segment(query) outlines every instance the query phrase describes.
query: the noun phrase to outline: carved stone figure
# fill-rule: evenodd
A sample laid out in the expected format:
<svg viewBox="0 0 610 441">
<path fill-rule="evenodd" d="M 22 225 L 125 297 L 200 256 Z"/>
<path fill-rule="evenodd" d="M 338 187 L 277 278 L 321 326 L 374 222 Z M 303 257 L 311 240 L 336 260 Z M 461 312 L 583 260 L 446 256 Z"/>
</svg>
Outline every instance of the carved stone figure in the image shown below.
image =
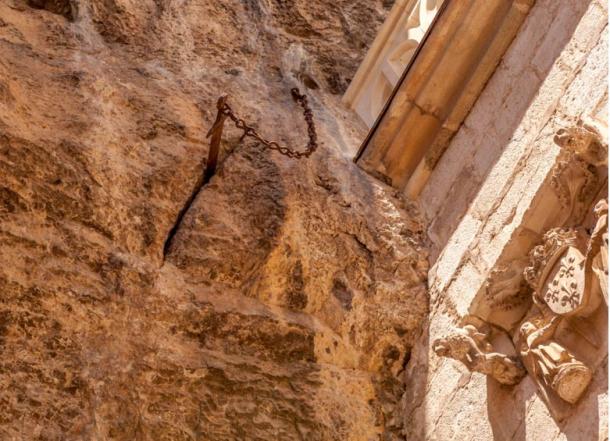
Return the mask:
<svg viewBox="0 0 610 441">
<path fill-rule="evenodd" d="M 515 385 L 525 376 L 525 371 L 518 358 L 495 352 L 486 334 L 482 333 L 473 324 L 469 324 L 457 329 L 454 335 L 436 340 L 433 345 L 433 349 L 437 355 L 452 358 L 461 362 L 471 371 L 483 373 L 490 376 L 500 383 L 508 385 Z"/>
<path fill-rule="evenodd" d="M 485 282 L 482 298 L 477 302 L 476 315 L 497 326 L 506 330 L 511 329 L 519 323 L 531 305 L 531 292 L 523 276 L 524 269 L 529 262 L 526 258 L 520 257 L 497 265 L 490 272 Z"/>
<path fill-rule="evenodd" d="M 559 130 L 554 138 L 555 143 L 562 149 L 552 173 L 552 184 L 564 209 L 565 217 L 558 225 L 564 225 L 569 220 L 575 220 L 586 211 L 595 196 L 595 190 L 600 179 L 599 168 L 607 166 L 608 146 L 603 141 L 599 131 L 591 125 L 582 124 L 571 128 Z"/>
<path fill-rule="evenodd" d="M 561 148 L 571 152 L 579 157 L 578 158 L 589 164 L 596 166 L 600 166 L 607 165 L 608 146 L 602 141 L 602 137 L 598 129 L 588 124 L 581 124 L 567 129 L 560 129 L 555 135 L 554 140 Z"/>
<path fill-rule="evenodd" d="M 576 403 L 591 381 L 592 375 L 591 370 L 581 362 L 576 359 L 568 350 L 552 339 L 562 317 L 556 315 L 549 319 L 545 319 L 541 314 L 525 321 L 521 326 L 519 332 L 519 351 L 524 364 L 545 397 L 546 401 L 551 402 L 546 391 L 551 388 L 558 396 L 569 403 Z"/>
</svg>

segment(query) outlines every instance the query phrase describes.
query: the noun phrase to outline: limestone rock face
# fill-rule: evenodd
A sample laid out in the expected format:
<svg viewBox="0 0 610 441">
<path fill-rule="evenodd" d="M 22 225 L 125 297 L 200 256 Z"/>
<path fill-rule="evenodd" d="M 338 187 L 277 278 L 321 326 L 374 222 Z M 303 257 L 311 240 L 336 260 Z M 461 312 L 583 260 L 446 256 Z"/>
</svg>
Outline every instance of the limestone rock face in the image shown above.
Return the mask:
<svg viewBox="0 0 610 441">
<path fill-rule="evenodd" d="M 9 0 L 0 3 L 0 389 L 0 439 L 56 440 L 348 440 L 401 439 L 400 418 L 393 412 L 404 391 L 402 376 L 416 333 L 427 311 L 425 244 L 416 211 L 390 188 L 362 173 L 350 160 L 364 133 L 338 101 L 389 6 L 386 0 L 253 0 L 241 1 L 97 0 L 68 2 Z M 300 112 L 292 101 L 288 90 L 296 85 L 309 95 L 322 147 L 310 158 L 295 162 L 250 141 L 239 143 L 240 131 L 228 128 L 223 139 L 220 169 L 187 211 L 165 256 L 164 244 L 201 174 L 208 147 L 204 136 L 215 117 L 215 98 L 228 91 L 231 106 L 266 136 L 303 149 L 306 131 Z"/>
</svg>

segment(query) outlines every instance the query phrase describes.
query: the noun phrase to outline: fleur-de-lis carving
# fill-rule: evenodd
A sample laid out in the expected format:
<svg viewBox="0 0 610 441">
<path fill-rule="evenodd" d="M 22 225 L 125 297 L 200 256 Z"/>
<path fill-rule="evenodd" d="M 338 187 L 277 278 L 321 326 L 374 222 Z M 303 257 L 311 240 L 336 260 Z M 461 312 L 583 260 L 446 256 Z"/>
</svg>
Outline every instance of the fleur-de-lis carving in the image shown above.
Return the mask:
<svg viewBox="0 0 610 441">
<path fill-rule="evenodd" d="M 580 296 L 578 290 L 577 291 L 578 286 L 576 282 L 570 282 L 569 289 L 564 286 L 561 287 L 561 291 L 565 293 L 561 298 L 561 305 L 564 306 L 567 304 L 574 308 L 578 305 L 580 300 Z"/>
<path fill-rule="evenodd" d="M 548 302 L 554 302 L 558 301 L 559 297 L 559 290 L 557 289 L 549 289 L 546 294 L 545 296 L 545 300 Z"/>
<path fill-rule="evenodd" d="M 574 277 L 575 272 L 575 268 L 574 261 L 575 263 L 575 259 L 573 256 L 568 259 L 568 262 L 562 261 L 560 269 L 558 273 L 559 278 L 570 277 Z"/>
</svg>

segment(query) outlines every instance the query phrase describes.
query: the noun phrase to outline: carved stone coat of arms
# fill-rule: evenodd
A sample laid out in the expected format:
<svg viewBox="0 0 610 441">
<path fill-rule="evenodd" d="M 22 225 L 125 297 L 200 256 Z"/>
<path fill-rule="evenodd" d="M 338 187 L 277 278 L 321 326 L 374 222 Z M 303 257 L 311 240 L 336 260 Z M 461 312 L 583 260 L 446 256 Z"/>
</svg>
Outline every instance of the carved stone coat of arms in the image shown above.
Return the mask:
<svg viewBox="0 0 610 441">
<path fill-rule="evenodd" d="M 480 320 L 468 322 L 453 335 L 434 341 L 433 349 L 438 355 L 453 358 L 460 361 L 470 370 L 486 374 L 503 384 L 516 384 L 523 378 L 523 367 L 538 386 L 542 396 L 552 410 L 562 406 L 558 402 L 573 404 L 577 402 L 586 390 L 592 378 L 593 370 L 556 336 L 559 327 L 568 328 L 572 334 L 580 335 L 594 346 L 598 345 L 594 330 L 586 322 L 607 300 L 607 255 L 608 249 L 607 200 L 601 200 L 595 207 L 597 222 L 591 233 L 582 228 L 555 228 L 548 231 L 544 236 L 541 244 L 533 248 L 529 254 L 529 263 L 524 272 L 524 277 L 532 291 L 533 306 L 517 328 L 513 335 L 517 357 L 495 352 L 483 329 L 492 329 Z"/>
</svg>

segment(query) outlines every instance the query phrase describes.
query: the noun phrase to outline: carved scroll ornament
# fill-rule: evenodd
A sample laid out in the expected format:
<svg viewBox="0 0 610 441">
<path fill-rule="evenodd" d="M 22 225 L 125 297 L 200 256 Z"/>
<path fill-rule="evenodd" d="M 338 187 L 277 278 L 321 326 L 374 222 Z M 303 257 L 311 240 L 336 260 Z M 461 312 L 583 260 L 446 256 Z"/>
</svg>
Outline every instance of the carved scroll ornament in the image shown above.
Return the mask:
<svg viewBox="0 0 610 441">
<path fill-rule="evenodd" d="M 592 376 L 592 372 L 585 364 L 578 360 L 565 348 L 553 339 L 555 331 L 561 319 L 559 315 L 546 320 L 541 314 L 529 319 L 522 324 L 519 331 L 519 350 L 524 364 L 545 397 L 545 401 L 550 402 L 547 391 L 551 389 L 562 399 L 572 404 L 577 401 L 590 383 Z"/>
</svg>

